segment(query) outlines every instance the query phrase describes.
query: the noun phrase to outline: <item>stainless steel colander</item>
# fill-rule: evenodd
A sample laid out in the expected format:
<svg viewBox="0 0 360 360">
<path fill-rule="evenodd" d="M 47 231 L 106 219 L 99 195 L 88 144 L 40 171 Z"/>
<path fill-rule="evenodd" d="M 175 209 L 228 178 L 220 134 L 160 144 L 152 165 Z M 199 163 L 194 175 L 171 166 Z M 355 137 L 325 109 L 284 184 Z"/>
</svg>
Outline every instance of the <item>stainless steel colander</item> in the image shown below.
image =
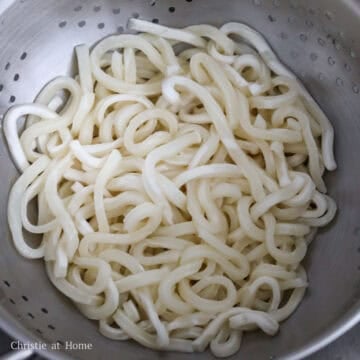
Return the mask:
<svg viewBox="0 0 360 360">
<path fill-rule="evenodd" d="M 360 320 L 360 92 L 360 0 L 350 0 L 141 0 L 0 0 L 0 115 L 12 104 L 32 101 L 44 84 L 57 75 L 73 72 L 73 47 L 80 43 L 92 44 L 107 35 L 126 31 L 128 17 L 138 17 L 167 25 L 180 26 L 202 23 L 218 25 L 231 21 L 245 22 L 263 33 L 283 62 L 297 74 L 328 115 L 335 129 L 338 170 L 327 177 L 330 193 L 338 202 L 339 212 L 333 224 L 319 233 L 308 254 L 305 265 L 309 273 L 310 286 L 304 301 L 293 316 L 282 325 L 278 336 L 271 338 L 256 332 L 246 336 L 240 352 L 232 358 L 264 360 L 275 359 L 300 359 L 315 351 L 340 335 Z M 0 244 L 0 325 L 14 337 L 24 341 L 66 344 L 67 340 L 77 344 L 92 343 L 92 350 L 71 350 L 47 352 L 45 356 L 56 359 L 74 358 L 85 359 L 121 358 L 126 360 L 155 359 L 208 359 L 209 353 L 192 355 L 154 352 L 131 342 L 110 341 L 98 333 L 96 324 L 84 318 L 71 303 L 57 292 L 45 275 L 43 262 L 24 260 L 14 249 L 7 224 L 6 207 L 9 190 L 18 175 L 2 138 L 0 142 Z"/>
</svg>

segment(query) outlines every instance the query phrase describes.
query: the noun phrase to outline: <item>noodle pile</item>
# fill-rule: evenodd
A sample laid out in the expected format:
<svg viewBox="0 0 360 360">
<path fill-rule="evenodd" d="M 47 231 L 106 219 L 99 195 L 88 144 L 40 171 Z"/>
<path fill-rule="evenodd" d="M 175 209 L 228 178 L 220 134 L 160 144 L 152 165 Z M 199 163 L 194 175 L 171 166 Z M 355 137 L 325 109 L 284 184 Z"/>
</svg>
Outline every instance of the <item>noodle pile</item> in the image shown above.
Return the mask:
<svg viewBox="0 0 360 360">
<path fill-rule="evenodd" d="M 272 336 L 278 331 L 279 324 L 294 311 L 302 299 L 307 285 L 306 273 L 301 265 L 314 230 L 329 223 L 335 215 L 336 205 L 326 192 L 323 176 L 325 169 L 334 170 L 336 166 L 333 156 L 333 130 L 326 116 L 294 76 L 278 60 L 261 35 L 243 24 L 229 23 L 218 29 L 209 25 L 196 25 L 181 29 L 174 29 L 131 18 L 128 28 L 144 33 L 111 36 L 100 41 L 91 52 L 85 44 L 75 47 L 79 72 L 75 78 L 59 77 L 47 84 L 37 97 L 35 103 L 11 107 L 5 118 L 4 127 L 11 154 L 22 174 L 12 188 L 8 205 L 8 218 L 15 246 L 24 257 L 45 260 L 48 276 L 55 287 L 72 300 L 86 317 L 99 321 L 100 332 L 111 339 L 120 340 L 132 339 L 154 350 L 203 351 L 209 346 L 214 356 L 227 357 L 239 350 L 243 332 L 259 329 Z M 25 242 L 23 229 L 44 236 L 36 249 Z M 35 198 L 39 213 L 34 225 L 28 218 L 28 205 Z M 25 130 L 18 135 L 17 121 L 25 116 L 27 120 Z"/>
</svg>

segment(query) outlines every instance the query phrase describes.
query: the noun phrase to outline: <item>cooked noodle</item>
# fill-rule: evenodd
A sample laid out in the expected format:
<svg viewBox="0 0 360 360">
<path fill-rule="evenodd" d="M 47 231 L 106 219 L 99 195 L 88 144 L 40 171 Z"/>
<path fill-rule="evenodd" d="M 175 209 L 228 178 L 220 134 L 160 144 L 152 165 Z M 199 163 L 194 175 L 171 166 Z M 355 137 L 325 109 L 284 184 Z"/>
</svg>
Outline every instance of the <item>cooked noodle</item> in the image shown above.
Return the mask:
<svg viewBox="0 0 360 360">
<path fill-rule="evenodd" d="M 174 29 L 131 18 L 129 28 L 144 34 L 111 36 L 99 42 L 91 51 L 83 44 L 76 48 L 79 73 L 75 78 L 59 77 L 47 84 L 33 103 L 11 107 L 4 120 L 5 133 L 14 162 L 22 173 L 9 194 L 8 217 L 15 247 L 25 258 L 44 258 L 48 275 L 55 287 L 72 300 L 86 317 L 99 321 L 99 329 L 103 335 L 116 340 L 132 339 L 155 350 L 202 351 L 209 347 L 215 356 L 227 357 L 239 350 L 243 332 L 258 329 L 270 335 L 276 334 L 280 323 L 294 311 L 303 298 L 307 284 L 306 274 L 301 264 L 307 250 L 309 238 L 318 227 L 328 224 L 336 213 L 336 204 L 326 193 L 323 173 L 336 167 L 333 155 L 333 130 L 325 115 L 293 74 L 282 65 L 261 35 L 243 24 L 229 23 L 218 29 L 209 25 L 197 25 L 182 29 Z M 42 241 L 36 248 L 28 245 L 22 229 L 42 235 Z M 37 202 L 38 214 L 37 224 L 32 224 L 28 217 L 28 205 L 35 198 Z M 26 129 L 18 135 L 17 121 L 26 116 Z M 186 43 L 186 50 L 176 53 L 174 49 L 180 43 Z M 59 94 L 62 90 L 70 95 L 65 101 Z"/>
</svg>

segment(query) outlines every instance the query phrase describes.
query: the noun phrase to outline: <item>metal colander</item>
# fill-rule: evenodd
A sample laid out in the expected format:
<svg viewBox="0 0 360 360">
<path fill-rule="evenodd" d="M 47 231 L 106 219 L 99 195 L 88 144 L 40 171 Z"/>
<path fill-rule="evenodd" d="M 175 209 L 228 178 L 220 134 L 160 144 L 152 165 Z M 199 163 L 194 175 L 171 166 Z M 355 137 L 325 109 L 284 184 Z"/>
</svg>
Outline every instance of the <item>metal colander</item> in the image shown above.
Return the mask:
<svg viewBox="0 0 360 360">
<path fill-rule="evenodd" d="M 0 17 L 0 115 L 12 104 L 32 101 L 40 89 L 55 76 L 73 72 L 74 46 L 80 43 L 91 44 L 109 34 L 125 32 L 128 17 L 136 17 L 173 26 L 184 26 L 201 23 L 220 25 L 225 22 L 238 21 L 249 24 L 264 35 L 282 60 L 303 82 L 327 114 L 334 126 L 338 170 L 327 177 L 330 193 L 337 201 L 339 212 L 333 224 L 320 232 L 310 248 L 305 264 L 309 277 L 310 285 L 305 298 L 295 314 L 281 326 L 280 333 L 272 339 L 258 332 L 247 335 L 239 353 L 232 358 L 264 360 L 275 359 L 299 359 L 322 347 L 360 320 L 360 190 L 360 60 L 360 4 L 358 0 L 301 0 L 151 0 L 20 0 L 16 1 L 0 0 Z M 43 262 L 24 259 L 14 250 L 8 227 L 6 210 L 9 190 L 18 175 L 2 138 L 0 142 L 0 174 L 1 180 L 0 207 L 0 325 L 13 336 L 23 341 L 58 343 L 63 350 L 43 353 L 48 358 L 111 359 L 193 359 L 203 360 L 210 357 L 209 353 L 191 354 L 157 353 L 139 346 L 133 342 L 120 342 L 107 339 L 99 334 L 96 324 L 84 318 L 72 304 L 51 285 L 45 274 Z M 67 341 L 80 344 L 92 343 L 92 350 L 64 350 Z"/>
</svg>

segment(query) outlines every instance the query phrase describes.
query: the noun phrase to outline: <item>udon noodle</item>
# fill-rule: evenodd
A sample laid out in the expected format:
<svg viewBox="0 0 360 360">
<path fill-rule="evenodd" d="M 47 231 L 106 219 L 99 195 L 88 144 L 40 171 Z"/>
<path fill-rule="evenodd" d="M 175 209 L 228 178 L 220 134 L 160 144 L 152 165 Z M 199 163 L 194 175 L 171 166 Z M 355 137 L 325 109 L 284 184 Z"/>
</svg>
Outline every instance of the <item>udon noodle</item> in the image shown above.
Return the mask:
<svg viewBox="0 0 360 360">
<path fill-rule="evenodd" d="M 301 265 L 314 230 L 329 223 L 336 213 L 336 204 L 326 193 L 323 172 L 336 169 L 333 153 L 333 130 L 326 116 L 293 74 L 282 65 L 261 35 L 247 26 L 239 23 L 227 23 L 219 29 L 209 25 L 196 25 L 181 29 L 174 29 L 132 18 L 128 28 L 143 33 L 111 36 L 102 40 L 90 51 L 86 45 L 76 46 L 78 75 L 74 77 L 58 77 L 47 84 L 33 103 L 11 107 L 4 120 L 5 133 L 13 159 L 22 174 L 11 189 L 8 206 L 8 219 L 15 247 L 25 258 L 44 259 L 48 276 L 55 287 L 72 301 L 87 318 L 97 320 L 101 334 L 115 340 L 132 339 L 145 346 L 157 350 L 202 351 L 209 347 L 215 356 L 227 357 L 239 349 L 244 332 L 259 329 L 270 335 L 276 334 L 280 323 L 294 311 L 302 299 L 308 284 L 306 274 Z M 42 242 L 35 247 L 27 243 L 23 233 L 24 229 L 31 233 L 42 234 Z M 35 225 L 28 217 L 28 204 L 36 199 L 38 215 Z M 25 130 L 19 135 L 17 128 L 19 119 L 26 117 Z"/>
</svg>

